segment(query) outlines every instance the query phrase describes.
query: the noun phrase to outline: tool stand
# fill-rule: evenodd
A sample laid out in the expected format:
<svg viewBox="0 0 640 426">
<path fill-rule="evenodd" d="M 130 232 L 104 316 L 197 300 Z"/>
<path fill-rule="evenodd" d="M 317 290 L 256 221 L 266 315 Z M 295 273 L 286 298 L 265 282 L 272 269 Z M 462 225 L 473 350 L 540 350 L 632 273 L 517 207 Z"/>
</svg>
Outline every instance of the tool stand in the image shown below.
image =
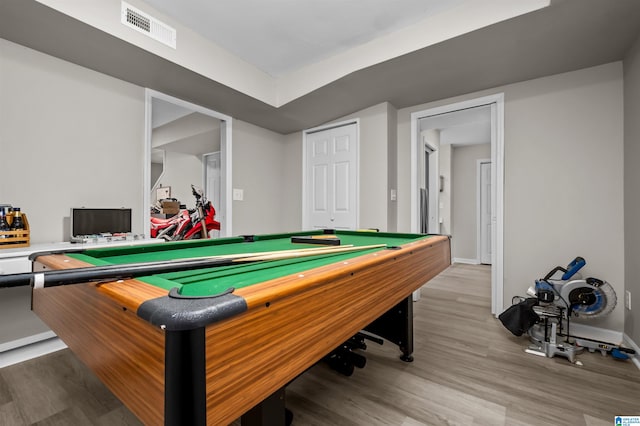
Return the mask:
<svg viewBox="0 0 640 426">
<path fill-rule="evenodd" d="M 563 328 L 564 308 L 554 305 L 540 305 L 533 308 L 537 315 L 540 317 L 541 321 L 530 329 L 529 333 L 532 343 L 525 352 L 542 356 L 551 357 L 557 355 L 565 357 L 572 363 L 576 362 L 576 355 L 583 349 L 577 347 L 570 342 L 568 337 L 563 341 L 558 341 L 558 335 L 563 335 Z"/>
</svg>

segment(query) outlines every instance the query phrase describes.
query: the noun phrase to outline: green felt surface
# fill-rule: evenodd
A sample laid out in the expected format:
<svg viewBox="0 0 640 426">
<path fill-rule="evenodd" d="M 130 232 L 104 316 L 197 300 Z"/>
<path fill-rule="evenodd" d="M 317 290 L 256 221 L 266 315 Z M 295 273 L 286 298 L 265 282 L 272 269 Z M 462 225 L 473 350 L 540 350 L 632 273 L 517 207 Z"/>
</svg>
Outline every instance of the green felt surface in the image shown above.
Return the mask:
<svg viewBox="0 0 640 426">
<path fill-rule="evenodd" d="M 231 287 L 240 288 L 268 280 L 296 273 L 359 256 L 373 251 L 386 249 L 383 247 L 374 249 L 346 253 L 253 263 L 161 274 L 140 278 L 139 280 L 168 290 L 178 286 L 182 295 L 199 296 L 213 295 L 223 292 Z M 326 246 L 306 244 L 291 244 L 291 235 L 311 235 L 323 232 L 309 232 L 256 236 L 254 242 L 244 242 L 240 237 L 165 243 L 127 247 L 120 247 L 93 249 L 80 254 L 74 253 L 69 256 L 97 266 L 102 265 L 121 264 L 170 260 L 241 253 L 250 253 L 320 247 Z M 336 231 L 342 245 L 364 246 L 378 244 L 385 244 L 389 247 L 402 245 L 411 241 L 429 237 L 424 235 L 349 231 Z"/>
</svg>

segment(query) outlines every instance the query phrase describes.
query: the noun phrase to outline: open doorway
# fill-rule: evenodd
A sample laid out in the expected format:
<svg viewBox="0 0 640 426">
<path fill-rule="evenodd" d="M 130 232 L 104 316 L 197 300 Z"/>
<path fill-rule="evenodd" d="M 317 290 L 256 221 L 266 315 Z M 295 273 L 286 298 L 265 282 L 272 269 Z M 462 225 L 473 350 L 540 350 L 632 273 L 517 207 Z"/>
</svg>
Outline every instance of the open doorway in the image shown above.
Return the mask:
<svg viewBox="0 0 640 426">
<path fill-rule="evenodd" d="M 499 94 L 417 112 L 411 115 L 412 154 L 411 207 L 411 221 L 412 231 L 421 231 L 421 186 L 425 173 L 424 147 L 426 142 L 438 151 L 438 179 L 429 179 L 428 194 L 436 194 L 438 227 L 429 229 L 429 233 L 439 229 L 440 233 L 452 235 L 452 259 L 467 263 L 491 263 L 492 313 L 497 316 L 503 309 L 503 209 L 503 172 L 504 168 L 503 143 L 504 96 Z M 481 257 L 477 238 L 482 237 L 478 231 L 481 205 L 476 160 L 489 158 L 487 174 L 490 183 L 484 188 L 485 206 L 490 211 L 487 228 L 489 239 L 484 242 L 490 249 L 489 259 Z M 465 141 L 456 130 L 466 130 L 469 136 Z M 478 136 L 485 132 L 485 137 Z"/>
<path fill-rule="evenodd" d="M 231 134 L 232 118 L 223 114 L 152 90 L 146 89 L 146 120 L 143 205 L 145 213 L 145 236 L 150 234 L 150 208 L 158 194 L 167 194 L 188 206 L 195 203 L 191 194 L 191 184 L 201 187 L 216 209 L 216 218 L 222 225 L 218 236 L 232 235 L 231 195 Z M 217 152 L 217 157 L 210 155 Z"/>
<path fill-rule="evenodd" d="M 439 151 L 429 138 L 425 136 L 423 140 L 422 150 L 423 154 L 421 165 L 422 172 L 420 174 L 421 181 L 419 190 L 420 192 L 420 233 L 438 234 L 442 233 L 440 226 L 438 205 L 439 201 L 438 190 L 439 192 Z"/>
</svg>

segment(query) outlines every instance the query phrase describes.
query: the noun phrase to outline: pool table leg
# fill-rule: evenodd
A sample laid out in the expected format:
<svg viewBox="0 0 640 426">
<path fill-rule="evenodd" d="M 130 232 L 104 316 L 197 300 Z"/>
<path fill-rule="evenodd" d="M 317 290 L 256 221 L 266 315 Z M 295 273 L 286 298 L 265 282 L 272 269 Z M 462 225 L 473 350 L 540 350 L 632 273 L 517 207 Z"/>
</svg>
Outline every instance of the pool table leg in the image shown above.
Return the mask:
<svg viewBox="0 0 640 426">
<path fill-rule="evenodd" d="M 191 330 L 181 331 L 166 331 L 165 350 L 165 426 L 178 426 L 185 425 L 202 426 L 206 425 L 206 406 L 205 349 L 205 331 L 203 327 Z"/>
<path fill-rule="evenodd" d="M 285 404 L 285 387 L 282 387 L 271 395 L 244 414 L 241 418 L 241 426 L 287 426 L 291 424 L 293 416 L 292 412 L 286 409 Z"/>
<path fill-rule="evenodd" d="M 403 354 L 399 358 L 406 362 L 412 362 L 413 358 L 412 354 L 414 349 L 413 330 L 413 300 L 411 294 L 366 327 L 365 330 L 381 337 L 397 345 Z"/>
</svg>

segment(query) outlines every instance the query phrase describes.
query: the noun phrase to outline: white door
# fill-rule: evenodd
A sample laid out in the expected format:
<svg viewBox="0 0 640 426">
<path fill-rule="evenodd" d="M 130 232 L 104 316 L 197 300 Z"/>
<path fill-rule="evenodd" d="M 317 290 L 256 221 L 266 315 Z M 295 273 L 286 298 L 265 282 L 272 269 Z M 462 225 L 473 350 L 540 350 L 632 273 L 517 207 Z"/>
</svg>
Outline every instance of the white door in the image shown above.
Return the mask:
<svg viewBox="0 0 640 426">
<path fill-rule="evenodd" d="M 480 213 L 480 218 L 479 222 L 480 226 L 480 262 L 483 264 L 492 264 L 492 251 L 491 242 L 492 229 L 491 192 L 491 162 L 483 162 L 480 163 Z"/>
<path fill-rule="evenodd" d="M 308 229 L 357 229 L 357 122 L 305 134 L 305 199 L 303 215 L 303 228 Z"/>
<path fill-rule="evenodd" d="M 224 211 L 221 205 L 221 161 L 220 152 L 205 155 L 205 194 L 207 198 L 213 205 L 216 211 L 216 220 L 222 223 L 221 212 Z M 215 238 L 219 237 L 220 231 L 215 230 L 210 232 L 210 237 Z"/>
</svg>

